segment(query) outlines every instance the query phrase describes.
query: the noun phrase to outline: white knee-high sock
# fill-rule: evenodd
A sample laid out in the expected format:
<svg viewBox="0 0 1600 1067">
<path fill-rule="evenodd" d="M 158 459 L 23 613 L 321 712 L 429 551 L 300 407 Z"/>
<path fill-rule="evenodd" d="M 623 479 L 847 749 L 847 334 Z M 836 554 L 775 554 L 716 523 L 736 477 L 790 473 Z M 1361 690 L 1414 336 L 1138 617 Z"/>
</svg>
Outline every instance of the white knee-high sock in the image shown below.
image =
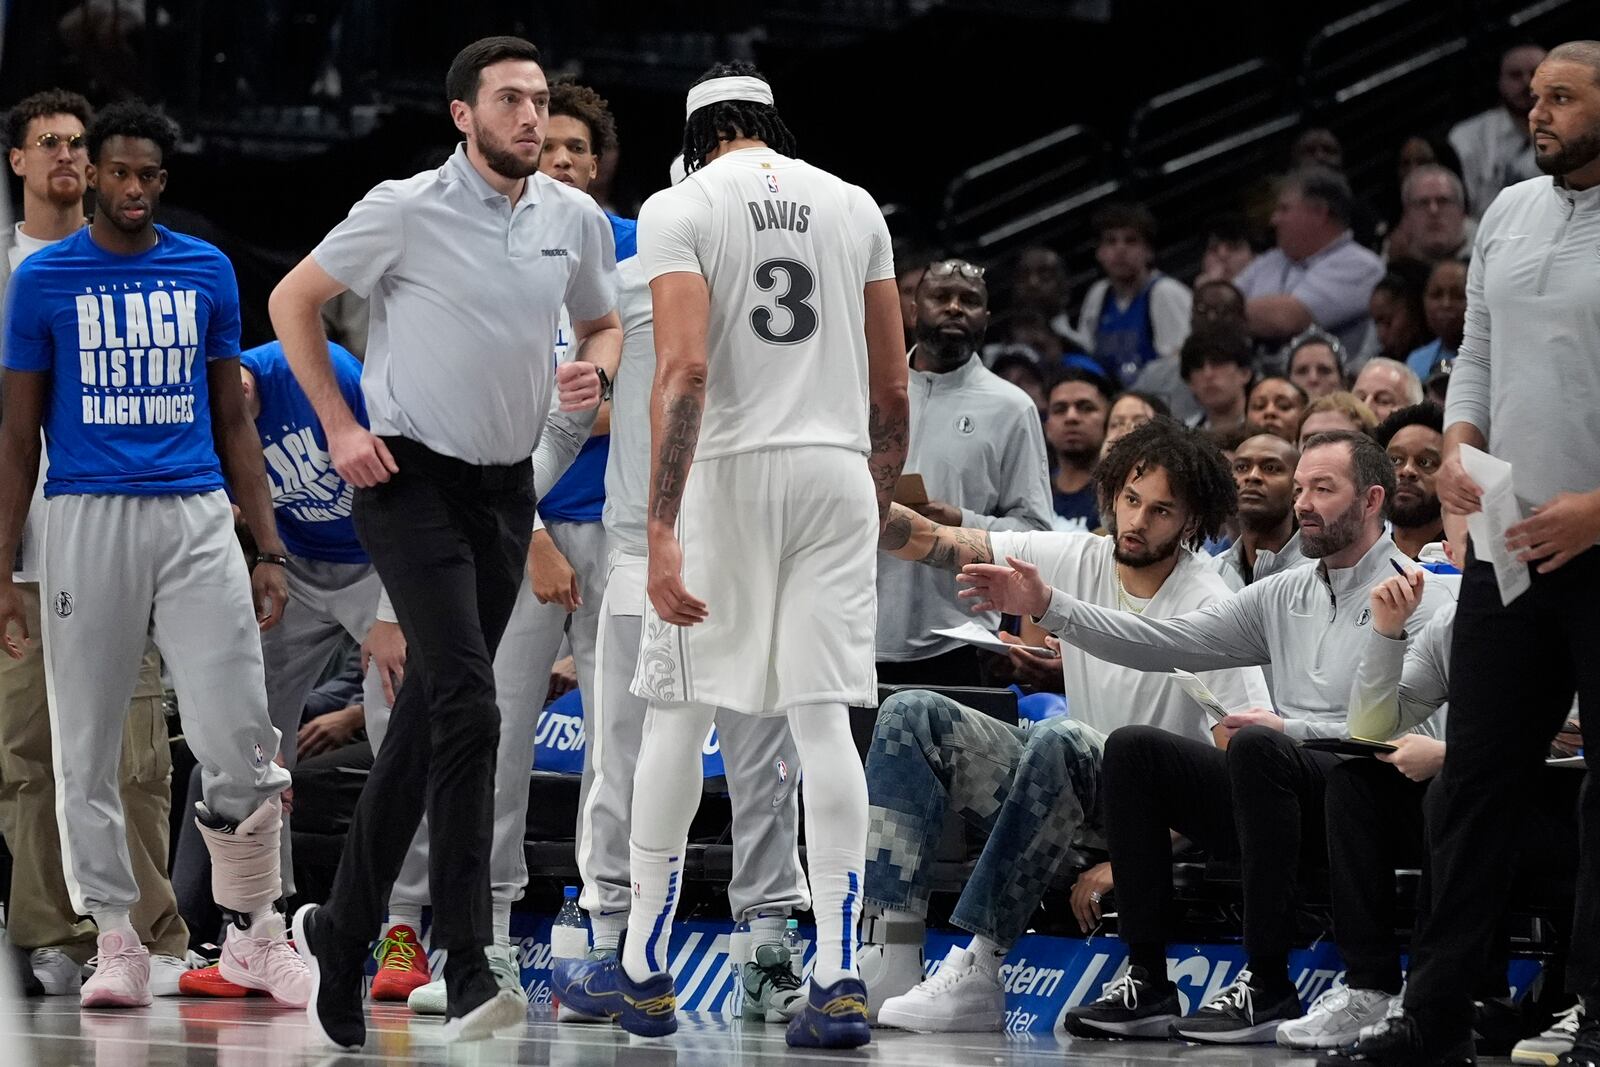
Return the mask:
<svg viewBox="0 0 1600 1067">
<path fill-rule="evenodd" d="M 627 975 L 636 982 L 667 971 L 667 952 L 673 918 L 681 891 L 682 866 L 688 831 L 699 804 L 702 785 L 701 750 L 714 718 L 714 707 L 696 704 L 661 707 L 649 705 L 634 780 L 630 838 L 630 875 L 634 891 L 621 963 Z"/>
<path fill-rule="evenodd" d="M 868 817 L 865 774 L 850 731 L 848 711 L 843 702 L 795 707 L 787 713 L 800 759 L 805 810 L 808 873 L 817 928 L 817 947 L 811 980 L 818 987 L 827 987 L 845 977 L 859 977 L 856 956 L 857 924 L 860 916 Z"/>
</svg>

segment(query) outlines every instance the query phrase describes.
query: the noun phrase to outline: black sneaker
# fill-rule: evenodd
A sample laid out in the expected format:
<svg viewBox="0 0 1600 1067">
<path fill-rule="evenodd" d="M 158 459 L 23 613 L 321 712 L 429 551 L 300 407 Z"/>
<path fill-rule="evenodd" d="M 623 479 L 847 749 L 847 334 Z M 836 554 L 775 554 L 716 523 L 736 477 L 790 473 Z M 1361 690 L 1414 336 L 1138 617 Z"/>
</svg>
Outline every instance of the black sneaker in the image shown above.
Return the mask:
<svg viewBox="0 0 1600 1067">
<path fill-rule="evenodd" d="M 501 988 L 482 951 L 449 954 L 444 965 L 447 1002 L 446 1017 L 441 1037 L 445 1043 L 488 1039 L 500 1031 L 525 1024 L 527 1005 L 522 992 Z"/>
<path fill-rule="evenodd" d="M 1179 1019 L 1171 1024 L 1170 1035 L 1174 1038 L 1191 1042 L 1221 1044 L 1275 1044 L 1279 1024 L 1301 1018 L 1303 1010 L 1297 993 L 1291 985 L 1287 993 L 1258 1003 L 1258 991 L 1251 987 L 1249 970 L 1240 972 L 1235 982 L 1191 1015 Z"/>
<path fill-rule="evenodd" d="M 1600 1012 L 1595 1011 L 1597 998 L 1587 997 L 1584 1002 L 1585 1009 L 1571 1050 L 1563 1054 L 1558 1061 L 1559 1067 L 1600 1067 Z"/>
<path fill-rule="evenodd" d="M 1488 1057 L 1507 1057 L 1523 1035 L 1523 1020 L 1520 1012 L 1514 1003 L 1505 997 L 1474 1002 L 1473 1036 L 1477 1055 Z"/>
<path fill-rule="evenodd" d="M 1063 1023 L 1067 1032 L 1077 1037 L 1096 1039 L 1117 1038 L 1167 1038 L 1171 1024 L 1179 1017 L 1180 1004 L 1176 987 L 1169 983 L 1157 987 L 1143 967 L 1132 967 L 1119 978 L 1105 985 L 1098 1000 L 1069 1009 Z"/>
<path fill-rule="evenodd" d="M 296 950 L 308 967 L 313 981 L 306 1009 L 311 1029 L 328 1044 L 339 1049 L 353 1051 L 363 1047 L 366 1031 L 363 1010 L 365 944 L 341 937 L 321 919 L 318 905 L 306 904 L 296 912 L 293 923 L 293 933 Z"/>
<path fill-rule="evenodd" d="M 1331 1052 L 1318 1058 L 1318 1067 L 1353 1067 L 1362 1063 L 1379 1067 L 1476 1067 L 1476 1054 L 1470 1039 L 1455 1046 L 1442 1056 L 1431 1054 L 1425 1047 L 1420 1030 L 1413 1016 L 1402 1014 L 1385 1020 L 1367 1029 L 1359 1041 L 1352 1047 Z"/>
</svg>

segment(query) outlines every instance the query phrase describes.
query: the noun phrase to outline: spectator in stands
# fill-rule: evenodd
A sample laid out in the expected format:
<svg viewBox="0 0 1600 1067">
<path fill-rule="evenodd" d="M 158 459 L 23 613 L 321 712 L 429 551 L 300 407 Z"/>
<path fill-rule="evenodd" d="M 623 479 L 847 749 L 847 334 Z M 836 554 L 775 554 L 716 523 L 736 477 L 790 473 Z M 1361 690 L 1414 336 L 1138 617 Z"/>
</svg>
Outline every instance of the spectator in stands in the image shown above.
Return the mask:
<svg viewBox="0 0 1600 1067">
<path fill-rule="evenodd" d="M 1048 320 L 1039 312 L 1029 309 L 1021 309 L 994 316 L 990 322 L 983 351 L 985 361 L 991 368 L 1002 353 L 1019 348 L 1031 354 L 1043 372 L 1052 371 L 1061 361 L 1067 344 L 1051 327 Z M 1098 364 L 1084 355 L 1082 365 L 1098 369 Z"/>
<path fill-rule="evenodd" d="M 1347 388 L 1344 369 L 1345 351 L 1338 339 L 1314 326 L 1294 338 L 1289 344 L 1286 372 L 1291 381 L 1302 389 L 1311 400 Z"/>
<path fill-rule="evenodd" d="M 879 980 L 867 983 L 880 1023 L 930 1031 L 998 1031 L 1004 1026 L 1005 1004 L 998 969 L 1008 949 L 1023 932 L 1072 844 L 1102 824 L 1100 761 L 1104 735 L 1122 725 L 1141 722 L 1204 745 L 1213 743 L 1209 721 L 1168 675 L 1134 672 L 1067 647 L 1060 663 L 1073 717 L 1054 717 L 1024 731 L 929 691 L 901 692 L 881 708 L 867 765 L 872 812 L 866 872 L 863 968 Z M 880 544 L 899 557 L 955 572 L 967 564 L 1015 556 L 1035 564 L 1055 583 L 1110 611 L 1168 618 L 1218 603 L 1228 592 L 1194 549 L 1217 532 L 1232 507 L 1232 488 L 1220 456 L 1198 435 L 1165 418 L 1134 429 L 1110 451 L 1095 477 L 1113 536 L 1102 538 L 1082 533 L 985 533 L 938 526 L 896 506 Z M 934 853 L 950 807 L 989 834 L 951 921 L 975 936 L 966 947 L 952 949 L 938 974 L 923 982 L 920 950 Z M 1205 682 L 1227 707 L 1251 706 L 1266 699 L 1266 685 L 1257 669 L 1208 671 Z M 1106 863 L 1082 875 L 1073 908 L 1085 933 L 1097 926 L 1104 894 L 1111 888 Z"/>
<path fill-rule="evenodd" d="M 1299 133 L 1290 148 L 1290 164 L 1292 168 L 1316 166 L 1339 172 L 1344 170 L 1344 156 L 1342 144 L 1334 132 L 1326 127 L 1309 127 Z"/>
<path fill-rule="evenodd" d="M 904 471 L 919 474 L 930 499 L 917 510 L 944 525 L 994 530 L 1049 529 L 1051 511 L 1044 438 L 1034 402 L 1022 391 L 986 370 L 979 354 L 988 317 L 988 293 L 982 269 L 953 258 L 929 265 L 917 290 L 916 344 L 910 352 L 912 437 Z M 980 680 L 975 648 L 929 631 L 966 622 L 952 580 L 941 574 L 886 558 L 879 565 L 877 649 L 879 679 L 888 684 L 968 685 Z M 1103 406 L 1087 460 L 1092 467 L 1104 429 Z"/>
<path fill-rule="evenodd" d="M 1292 172 L 1282 182 L 1271 218 L 1278 245 L 1255 259 L 1234 281 L 1247 298 L 1246 315 L 1251 334 L 1265 343 L 1281 343 L 1315 324 L 1339 336 L 1347 349 L 1358 343 L 1368 323 L 1368 303 L 1373 288 L 1384 273 L 1377 255 L 1356 243 L 1350 229 L 1355 203 L 1348 181 L 1338 172 L 1319 166 L 1304 166 Z"/>
<path fill-rule="evenodd" d="M 1446 259 L 1435 265 L 1429 277 L 1423 301 L 1428 328 L 1435 336 L 1434 340 L 1419 347 L 1409 354 L 1406 363 L 1421 378 L 1431 378 L 1440 367 L 1454 360 L 1464 338 L 1467 309 L 1467 282 L 1469 273 L 1467 263 Z"/>
<path fill-rule="evenodd" d="M 1403 213 L 1399 223 L 1385 243 L 1382 255 L 1385 261 L 1407 257 L 1431 264 L 1443 259 L 1470 259 L 1477 222 L 1466 214 L 1465 191 L 1461 179 L 1453 172 L 1436 164 L 1426 164 L 1415 169 L 1406 178 L 1402 186 Z"/>
<path fill-rule="evenodd" d="M 1338 391 L 1313 400 L 1307 408 L 1301 424 L 1299 443 L 1303 451 L 1310 438 L 1322 433 L 1346 431 L 1359 433 L 1370 436 L 1379 422 L 1370 409 L 1350 392 Z"/>
<path fill-rule="evenodd" d="M 1535 100 L 1531 84 L 1535 71 L 1547 54 L 1538 44 L 1524 42 L 1511 46 L 1502 53 L 1497 84 L 1499 105 L 1456 124 L 1449 132 L 1449 142 L 1461 160 L 1469 210 L 1480 218 L 1501 189 L 1540 174 L 1530 136 L 1528 117 Z"/>
<path fill-rule="evenodd" d="M 1133 390 L 1159 396 L 1165 401 L 1178 421 L 1189 424 L 1204 414 L 1183 377 L 1180 357 L 1177 353 L 1161 358 L 1145 366 L 1133 384 Z M 1245 299 L 1236 287 L 1226 279 L 1198 282 L 1192 300 L 1190 332 L 1210 324 L 1227 325 L 1241 333 L 1245 331 Z"/>
<path fill-rule="evenodd" d="M 1067 308 L 1069 294 L 1066 272 L 1060 255 L 1048 247 L 1032 246 L 1021 250 L 1012 267 L 1012 286 L 1010 312 L 1033 311 L 1042 316 L 1056 334 L 1064 339 L 1078 336 L 1071 323 Z"/>
<path fill-rule="evenodd" d="M 1189 424 L 1205 429 L 1221 430 L 1243 425 L 1246 418 L 1247 394 L 1253 375 L 1253 357 L 1247 336 L 1230 327 L 1220 326 L 1194 331 L 1184 343 L 1180 356 L 1182 377 L 1203 413 Z"/>
<path fill-rule="evenodd" d="M 1388 262 L 1388 271 L 1375 288 L 1369 302 L 1369 312 L 1374 326 L 1357 360 L 1363 364 L 1378 356 L 1405 362 L 1412 352 L 1430 338 L 1423 301 L 1430 269 L 1414 260 L 1399 259 Z"/>
<path fill-rule="evenodd" d="M 1300 427 L 1309 399 L 1304 390 L 1286 377 L 1272 376 L 1259 380 L 1250 391 L 1247 402 L 1246 414 L 1248 424 L 1278 436 L 1292 445 L 1298 443 Z"/>
<path fill-rule="evenodd" d="M 1129 946 L 1130 969 L 1094 1002 L 1070 1009 L 1064 1023 L 1075 1036 L 1106 1038 L 1173 1035 L 1185 1040 L 1237 1044 L 1272 1040 L 1279 1024 L 1303 1014 L 1288 968 L 1298 872 L 1303 859 L 1323 855 L 1322 782 L 1339 757 L 1299 746 L 1302 738 L 1347 736 L 1348 693 L 1361 657 L 1371 589 L 1393 574 L 1394 543 L 1384 530 L 1383 514 L 1394 484 L 1392 464 L 1374 442 L 1363 434 L 1324 434 L 1304 448 L 1294 478 L 1302 551 L 1321 563 L 1277 574 L 1205 609 L 1164 620 L 1104 609 L 1051 586 L 1033 563 L 967 565 L 962 595 L 977 606 L 1031 616 L 1063 642 L 1100 658 L 1149 671 L 1271 664 L 1275 711 L 1264 708 L 1230 714 L 1220 724 L 1231 737 L 1225 750 L 1148 726 L 1126 726 L 1110 734 L 1104 754 L 1104 809 L 1116 886 L 1120 933 Z M 1166 974 L 1173 829 L 1214 855 L 1239 855 L 1243 868 L 1247 966 L 1233 985 L 1181 1020 L 1177 990 Z M 1424 582 L 1418 625 L 1424 623 L 1450 594 L 1430 577 Z"/>
<path fill-rule="evenodd" d="M 1352 394 L 1366 405 L 1380 422 L 1397 409 L 1421 403 L 1423 399 L 1423 387 L 1418 375 L 1404 363 L 1381 356 L 1368 362 L 1357 376 L 1351 390 Z"/>
<path fill-rule="evenodd" d="M 1171 413 L 1162 399 L 1156 396 L 1135 391 L 1126 391 L 1117 395 L 1111 406 L 1107 419 L 1105 436 L 1101 451 L 1101 460 L 1116 442 L 1138 427 L 1158 417 L 1171 417 Z"/>
<path fill-rule="evenodd" d="M 1430 401 L 1397 409 L 1385 418 L 1375 431 L 1375 437 L 1395 466 L 1396 488 L 1388 513 L 1392 535 L 1397 545 L 1409 558 L 1418 559 L 1425 547 L 1444 539 L 1441 507 L 1435 485 L 1443 449 L 1443 409 Z"/>
<path fill-rule="evenodd" d="M 1394 185 L 1386 190 L 1385 218 L 1391 231 L 1399 223 L 1405 209 L 1400 195 L 1406 179 L 1413 170 L 1425 165 L 1438 164 L 1459 177 L 1462 173 L 1461 161 L 1444 136 L 1430 134 L 1412 134 L 1402 141 L 1396 156 L 1396 175 Z"/>
<path fill-rule="evenodd" d="M 1287 569 L 1312 562 L 1300 551 L 1300 534 L 1294 518 L 1294 474 L 1300 457 L 1296 446 L 1277 434 L 1263 433 L 1246 438 L 1235 450 L 1231 465 L 1237 493 L 1236 525 L 1240 533 L 1228 550 L 1213 558 L 1219 574 L 1233 592 Z"/>
<path fill-rule="evenodd" d="M 1156 236 L 1156 219 L 1143 204 L 1110 204 L 1096 212 L 1092 224 L 1096 237 L 1096 259 L 1104 275 L 1091 286 L 1085 297 L 1078 322 L 1079 334 L 1091 340 L 1091 353 L 1111 380 L 1131 386 L 1143 368 L 1160 357 L 1176 355 L 1189 331 L 1193 296 L 1187 286 L 1153 268 Z"/>
<path fill-rule="evenodd" d="M 1250 239 L 1250 229 L 1244 216 L 1240 214 L 1228 214 L 1214 217 L 1206 225 L 1206 245 L 1200 273 L 1195 280 L 1196 297 L 1201 286 L 1209 282 L 1232 282 L 1249 264 L 1256 255 Z"/>
<path fill-rule="evenodd" d="M 928 264 L 937 257 L 926 249 L 919 247 L 901 247 L 896 249 L 895 256 L 896 282 L 899 295 L 906 345 L 908 349 L 915 343 L 915 293 Z"/>
<path fill-rule="evenodd" d="M 1058 373 L 1051 386 L 1044 434 L 1051 450 L 1052 464 L 1050 475 L 1056 529 L 1093 531 L 1101 525 L 1101 518 L 1093 474 L 1102 450 L 1110 408 L 1115 395 L 1113 384 L 1100 373 L 1068 366 Z"/>
<path fill-rule="evenodd" d="M 1025 392 L 1034 403 L 1042 421 L 1047 415 L 1047 398 L 1045 390 L 1045 378 L 1040 368 L 1040 361 L 1031 349 L 1021 346 L 1014 346 L 1003 352 L 991 364 L 990 369 L 994 374 Z"/>
</svg>

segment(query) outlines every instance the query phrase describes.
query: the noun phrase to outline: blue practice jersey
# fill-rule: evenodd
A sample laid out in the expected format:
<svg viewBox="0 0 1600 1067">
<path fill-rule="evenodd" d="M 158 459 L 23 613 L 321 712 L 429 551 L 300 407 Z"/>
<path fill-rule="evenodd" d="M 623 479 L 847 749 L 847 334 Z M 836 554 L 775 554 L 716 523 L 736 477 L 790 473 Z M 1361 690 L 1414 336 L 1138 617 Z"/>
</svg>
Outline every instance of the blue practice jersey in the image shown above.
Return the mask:
<svg viewBox="0 0 1600 1067">
<path fill-rule="evenodd" d="M 370 562 L 357 537 L 351 516 L 354 488 L 333 469 L 321 422 L 292 372 L 280 342 L 275 341 L 241 353 L 241 364 L 254 375 L 261 410 L 255 421 L 261 441 L 279 532 L 289 553 L 324 562 L 360 564 Z M 368 419 L 361 387 L 362 364 L 347 350 L 330 342 L 329 352 L 338 387 L 360 423 L 366 427 Z"/>
<path fill-rule="evenodd" d="M 221 466 L 213 441 L 207 377 L 207 362 L 239 355 L 240 319 L 237 287 L 231 263 L 210 243 L 156 226 L 157 245 L 131 257 L 106 252 L 93 241 L 88 227 L 25 260 L 12 277 L 6 300 L 4 365 L 8 370 L 51 373 L 51 383 L 43 419 L 49 459 L 44 495 L 83 494 L 158 495 L 192 494 L 223 489 Z"/>
</svg>

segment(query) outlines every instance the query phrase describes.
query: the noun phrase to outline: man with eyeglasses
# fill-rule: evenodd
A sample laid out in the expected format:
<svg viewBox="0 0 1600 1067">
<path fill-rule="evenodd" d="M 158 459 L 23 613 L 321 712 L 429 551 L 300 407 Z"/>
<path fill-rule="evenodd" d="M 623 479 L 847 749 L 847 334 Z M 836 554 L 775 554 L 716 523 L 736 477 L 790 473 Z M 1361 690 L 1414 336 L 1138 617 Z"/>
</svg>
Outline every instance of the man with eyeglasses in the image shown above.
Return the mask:
<svg viewBox="0 0 1600 1067">
<path fill-rule="evenodd" d="M 1467 261 L 1471 255 L 1477 222 L 1466 214 L 1466 197 L 1462 181 L 1454 172 L 1435 163 L 1416 167 L 1407 175 L 1402 185 L 1403 215 L 1383 251 L 1386 262 L 1405 257 L 1431 264 L 1447 259 Z"/>
<path fill-rule="evenodd" d="M 95 927 L 74 914 L 65 884 L 55 810 L 56 790 L 42 645 L 34 641 L 19 661 L 0 655 L 0 829 L 14 858 L 7 927 L 11 942 L 30 953 L 31 968 L 48 995 L 68 995 L 78 991 L 82 967 L 94 951 Z M 123 737 L 120 785 L 139 900 L 129 918 L 151 957 L 151 993 L 176 996 L 190 937 L 166 875 L 170 819 L 170 759 L 158 658 L 150 646 L 143 660 Z M 82 96 L 53 88 L 22 99 L 5 117 L 9 167 L 23 180 L 23 220 L 0 236 L 0 296 L 14 271 L 27 257 L 78 232 L 84 227 L 88 158 L 83 136 L 93 109 Z M 23 541 L 14 563 L 14 579 L 25 603 L 30 634 L 41 633 L 39 582 L 43 484 L 41 479 L 30 509 Z"/>
<path fill-rule="evenodd" d="M 954 258 L 929 265 L 915 293 L 915 344 L 910 352 L 909 392 L 912 434 L 904 472 L 920 475 L 928 500 L 911 506 L 917 513 L 942 525 L 993 531 L 1050 530 L 1052 508 L 1044 439 L 1036 407 L 1026 393 L 984 368 L 979 351 L 988 322 L 988 292 L 981 268 Z M 881 684 L 974 685 L 980 681 L 975 649 L 931 630 L 960 626 L 970 618 L 957 599 L 953 574 L 880 555 L 878 574 L 877 674 Z M 999 619 L 991 615 L 978 620 L 992 629 Z"/>
</svg>

